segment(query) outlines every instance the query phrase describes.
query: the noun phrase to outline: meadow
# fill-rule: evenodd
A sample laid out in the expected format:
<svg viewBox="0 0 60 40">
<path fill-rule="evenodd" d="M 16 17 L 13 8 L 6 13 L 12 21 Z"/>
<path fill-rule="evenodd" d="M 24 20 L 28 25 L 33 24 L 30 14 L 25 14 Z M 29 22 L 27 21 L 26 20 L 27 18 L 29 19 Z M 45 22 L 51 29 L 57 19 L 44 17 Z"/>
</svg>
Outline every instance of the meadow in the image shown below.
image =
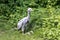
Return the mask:
<svg viewBox="0 0 60 40">
<path fill-rule="evenodd" d="M 42 0 L 0 0 L 0 40 L 60 40 L 60 0 L 44 0 L 46 1 Z M 13 29 L 17 27 L 17 25 L 18 21 L 25 17 L 26 15 L 27 17 L 27 11 L 28 7 L 32 8 L 34 11 L 31 12 L 30 17 L 30 21 L 27 27 L 28 27 L 27 32 L 25 33 L 29 33 L 31 34 L 24 34 L 24 36 L 21 32 L 21 29 L 20 31 L 16 30 Z M 29 32 L 31 31 L 34 33 Z"/>
</svg>

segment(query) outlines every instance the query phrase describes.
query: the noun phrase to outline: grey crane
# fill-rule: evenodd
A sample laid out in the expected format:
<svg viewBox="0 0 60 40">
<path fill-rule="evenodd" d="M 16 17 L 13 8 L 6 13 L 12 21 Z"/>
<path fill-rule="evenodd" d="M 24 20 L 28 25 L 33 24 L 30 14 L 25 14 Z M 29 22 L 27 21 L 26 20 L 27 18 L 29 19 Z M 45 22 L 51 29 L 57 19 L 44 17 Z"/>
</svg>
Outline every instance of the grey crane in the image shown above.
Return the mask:
<svg viewBox="0 0 60 40">
<path fill-rule="evenodd" d="M 17 27 L 18 31 L 21 27 L 22 30 L 22 33 L 24 33 L 25 29 L 25 25 L 29 22 L 30 18 L 30 13 L 32 10 L 32 8 L 28 8 L 27 13 L 28 13 L 27 17 L 25 17 L 18 22 Z"/>
</svg>

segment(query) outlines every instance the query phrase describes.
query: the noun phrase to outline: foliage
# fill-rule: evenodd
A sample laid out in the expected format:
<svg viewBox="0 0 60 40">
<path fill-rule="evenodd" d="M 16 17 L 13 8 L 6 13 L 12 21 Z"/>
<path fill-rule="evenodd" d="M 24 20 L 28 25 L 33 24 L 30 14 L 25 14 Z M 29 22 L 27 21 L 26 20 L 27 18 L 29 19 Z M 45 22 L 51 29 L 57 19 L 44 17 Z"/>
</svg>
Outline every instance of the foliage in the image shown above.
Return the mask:
<svg viewBox="0 0 60 40">
<path fill-rule="evenodd" d="M 60 0 L 0 0 L 0 33 L 1 31 L 0 35 L 1 33 L 0 39 L 3 40 L 21 40 L 19 39 L 24 40 L 26 40 L 24 39 L 29 40 L 27 39 L 32 40 L 60 40 Z M 27 8 L 30 7 L 35 11 L 31 12 L 31 14 L 30 23 L 28 25 L 29 29 L 28 27 L 28 31 L 32 31 L 31 30 L 35 33 L 31 35 L 25 35 L 25 36 L 20 33 L 17 31 L 8 31 L 15 27 L 17 27 L 17 24 L 19 20 L 26 16 L 27 16 Z"/>
</svg>

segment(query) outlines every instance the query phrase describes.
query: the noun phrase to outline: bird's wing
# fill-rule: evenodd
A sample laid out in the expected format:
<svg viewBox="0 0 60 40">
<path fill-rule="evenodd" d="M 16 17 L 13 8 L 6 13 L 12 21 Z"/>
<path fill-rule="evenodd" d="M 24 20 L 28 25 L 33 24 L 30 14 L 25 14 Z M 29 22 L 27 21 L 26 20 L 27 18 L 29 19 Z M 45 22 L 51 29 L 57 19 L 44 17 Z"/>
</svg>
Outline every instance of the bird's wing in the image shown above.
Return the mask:
<svg viewBox="0 0 60 40">
<path fill-rule="evenodd" d="M 17 25 L 17 28 L 20 29 L 23 23 L 26 24 L 27 23 L 27 19 L 29 18 L 25 17 L 19 21 Z"/>
<path fill-rule="evenodd" d="M 27 23 L 28 19 L 26 16 L 24 19 L 23 17 L 23 22 L 26 23 Z"/>
<path fill-rule="evenodd" d="M 22 22 L 26 22 L 27 21 L 27 17 L 25 17 L 19 21 L 19 23 Z"/>
</svg>

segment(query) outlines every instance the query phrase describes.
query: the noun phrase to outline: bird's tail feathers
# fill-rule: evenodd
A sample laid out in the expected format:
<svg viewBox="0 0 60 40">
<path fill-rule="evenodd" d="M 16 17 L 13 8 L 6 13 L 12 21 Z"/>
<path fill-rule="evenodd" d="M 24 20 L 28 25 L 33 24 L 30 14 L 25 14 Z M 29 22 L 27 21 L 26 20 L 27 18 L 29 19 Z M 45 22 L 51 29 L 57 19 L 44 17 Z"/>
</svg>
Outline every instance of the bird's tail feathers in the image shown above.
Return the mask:
<svg viewBox="0 0 60 40">
<path fill-rule="evenodd" d="M 22 23 L 18 23 L 17 27 L 18 31 L 22 26 Z"/>
</svg>

